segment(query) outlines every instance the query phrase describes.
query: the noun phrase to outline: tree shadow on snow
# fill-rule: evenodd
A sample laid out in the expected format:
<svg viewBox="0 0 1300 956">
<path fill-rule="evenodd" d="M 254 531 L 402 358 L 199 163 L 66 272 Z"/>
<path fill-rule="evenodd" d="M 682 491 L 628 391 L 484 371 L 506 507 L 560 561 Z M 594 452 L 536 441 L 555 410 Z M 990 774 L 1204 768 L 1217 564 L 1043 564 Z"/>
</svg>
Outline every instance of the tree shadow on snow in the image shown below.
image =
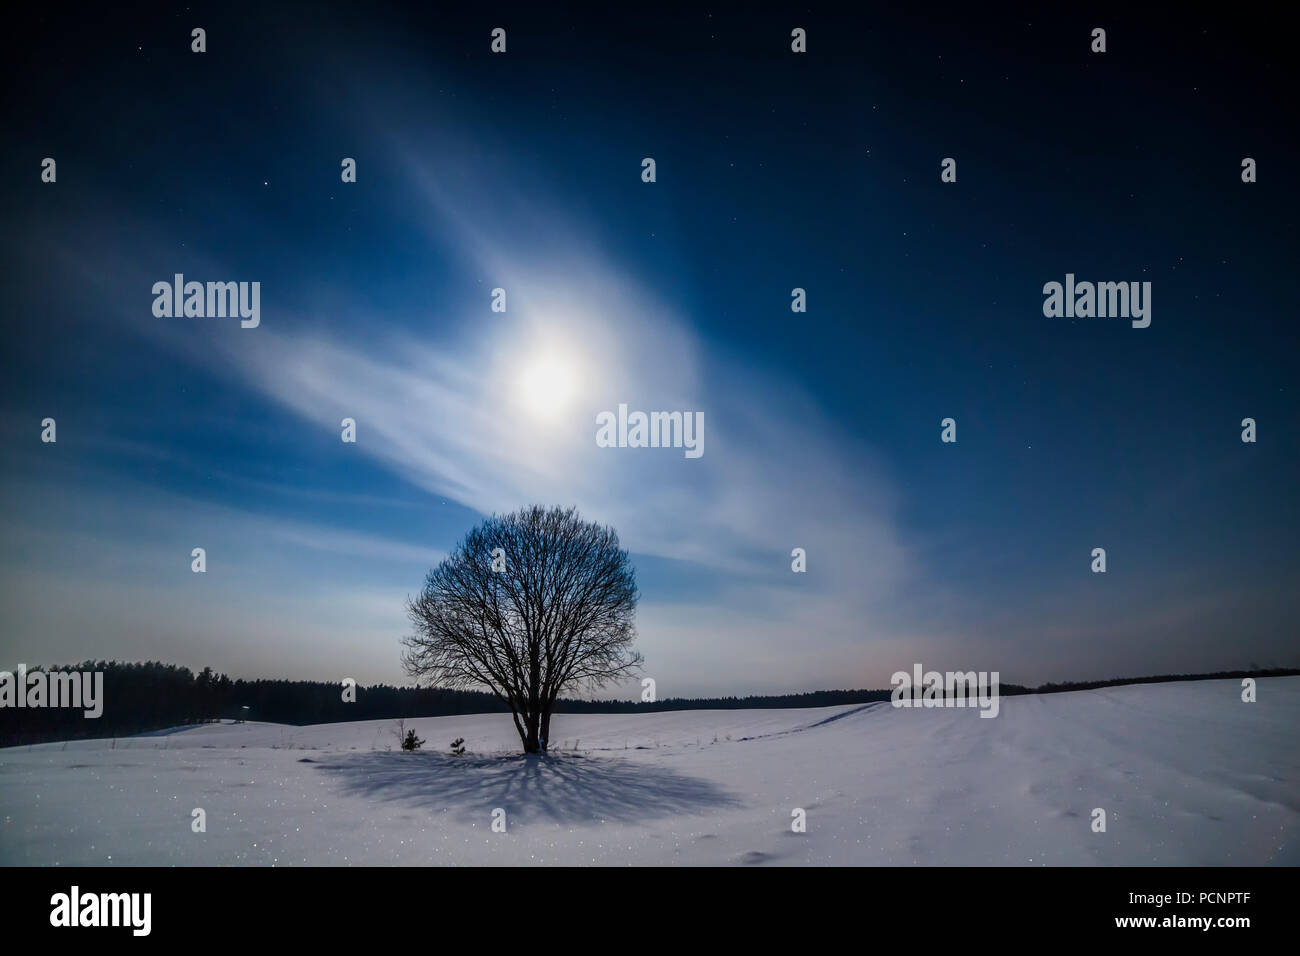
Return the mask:
<svg viewBox="0 0 1300 956">
<path fill-rule="evenodd" d="M 430 753 L 415 754 L 386 752 L 349 754 L 320 760 L 318 769 L 339 779 L 344 793 L 374 799 L 398 801 L 410 806 L 450 812 L 460 818 L 483 820 L 493 808 L 503 807 L 512 822 L 598 823 L 604 821 L 625 823 L 716 808 L 741 806 L 737 798 L 708 781 L 617 758 L 593 758 L 576 755 L 552 756 L 455 756 Z"/>
</svg>

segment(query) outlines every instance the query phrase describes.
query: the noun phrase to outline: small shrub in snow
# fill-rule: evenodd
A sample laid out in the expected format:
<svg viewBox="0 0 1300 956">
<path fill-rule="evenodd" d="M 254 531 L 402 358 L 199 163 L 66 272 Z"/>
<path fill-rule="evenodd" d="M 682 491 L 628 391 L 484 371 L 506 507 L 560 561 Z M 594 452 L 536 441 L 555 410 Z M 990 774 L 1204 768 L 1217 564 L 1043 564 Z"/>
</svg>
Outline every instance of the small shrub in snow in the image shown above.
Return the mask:
<svg viewBox="0 0 1300 956">
<path fill-rule="evenodd" d="M 455 755 L 463 755 L 465 752 L 464 739 L 459 737 L 450 744 L 451 752 Z"/>
<path fill-rule="evenodd" d="M 406 751 L 414 751 L 419 749 L 425 741 L 417 737 L 414 730 L 408 730 L 402 744 L 402 749 Z"/>
</svg>

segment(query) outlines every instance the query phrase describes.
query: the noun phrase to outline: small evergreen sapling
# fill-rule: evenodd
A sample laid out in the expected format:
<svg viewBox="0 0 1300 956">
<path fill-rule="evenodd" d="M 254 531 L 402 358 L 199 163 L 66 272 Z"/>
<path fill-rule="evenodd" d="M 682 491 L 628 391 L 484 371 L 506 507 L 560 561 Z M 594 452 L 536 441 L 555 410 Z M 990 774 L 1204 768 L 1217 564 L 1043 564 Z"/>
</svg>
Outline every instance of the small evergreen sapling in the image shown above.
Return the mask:
<svg viewBox="0 0 1300 956">
<path fill-rule="evenodd" d="M 402 742 L 402 749 L 408 751 L 414 751 L 419 749 L 426 740 L 417 737 L 413 729 L 407 731 L 406 735 Z"/>
</svg>

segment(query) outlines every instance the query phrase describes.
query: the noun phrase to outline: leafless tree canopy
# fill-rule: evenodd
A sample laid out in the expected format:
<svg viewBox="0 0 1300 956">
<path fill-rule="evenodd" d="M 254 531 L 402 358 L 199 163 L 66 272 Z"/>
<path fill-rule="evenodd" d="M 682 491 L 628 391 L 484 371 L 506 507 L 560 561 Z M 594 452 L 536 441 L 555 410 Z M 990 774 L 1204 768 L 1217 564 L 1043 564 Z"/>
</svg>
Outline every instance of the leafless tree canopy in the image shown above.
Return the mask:
<svg viewBox="0 0 1300 956">
<path fill-rule="evenodd" d="M 403 664 L 409 676 L 438 687 L 487 688 L 509 705 L 526 753 L 543 750 L 554 705 L 562 691 L 597 687 L 628 677 L 643 662 L 632 648 L 637 591 L 634 570 L 613 529 L 581 520 L 575 509 L 531 507 L 505 516 L 493 516 L 471 531 L 446 559 L 428 574 L 423 591 L 406 605 L 415 632 L 404 640 Z"/>
</svg>

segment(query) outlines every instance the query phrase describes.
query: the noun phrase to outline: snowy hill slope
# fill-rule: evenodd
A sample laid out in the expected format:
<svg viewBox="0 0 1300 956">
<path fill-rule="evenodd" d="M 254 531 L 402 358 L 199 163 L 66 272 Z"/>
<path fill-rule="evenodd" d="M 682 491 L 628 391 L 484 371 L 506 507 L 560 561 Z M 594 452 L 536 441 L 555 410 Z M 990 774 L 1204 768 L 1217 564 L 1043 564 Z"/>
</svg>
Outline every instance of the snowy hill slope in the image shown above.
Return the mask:
<svg viewBox="0 0 1300 956">
<path fill-rule="evenodd" d="M 0 750 L 0 863 L 7 864 L 606 864 L 1134 864 L 1297 864 L 1300 815 L 1300 677 L 1262 679 L 1257 704 L 1241 703 L 1239 682 L 1225 680 L 1147 685 L 1003 699 L 996 720 L 963 709 L 899 710 L 879 704 L 801 710 L 697 711 L 634 715 L 558 715 L 551 726 L 558 752 L 545 759 L 516 757 L 517 741 L 508 715 L 453 716 L 406 721 L 427 743 L 420 754 L 398 753 L 391 720 L 296 727 L 266 724 L 212 725 L 115 741 L 81 741 Z M 455 758 L 446 749 L 454 737 L 464 737 L 471 753 Z M 791 832 L 793 809 L 806 811 L 807 833 Z M 1105 834 L 1090 829 L 1094 807 L 1108 814 Z M 206 811 L 206 833 L 190 830 L 194 807 Z M 492 832 L 493 809 L 505 810 L 507 833 Z"/>
</svg>

